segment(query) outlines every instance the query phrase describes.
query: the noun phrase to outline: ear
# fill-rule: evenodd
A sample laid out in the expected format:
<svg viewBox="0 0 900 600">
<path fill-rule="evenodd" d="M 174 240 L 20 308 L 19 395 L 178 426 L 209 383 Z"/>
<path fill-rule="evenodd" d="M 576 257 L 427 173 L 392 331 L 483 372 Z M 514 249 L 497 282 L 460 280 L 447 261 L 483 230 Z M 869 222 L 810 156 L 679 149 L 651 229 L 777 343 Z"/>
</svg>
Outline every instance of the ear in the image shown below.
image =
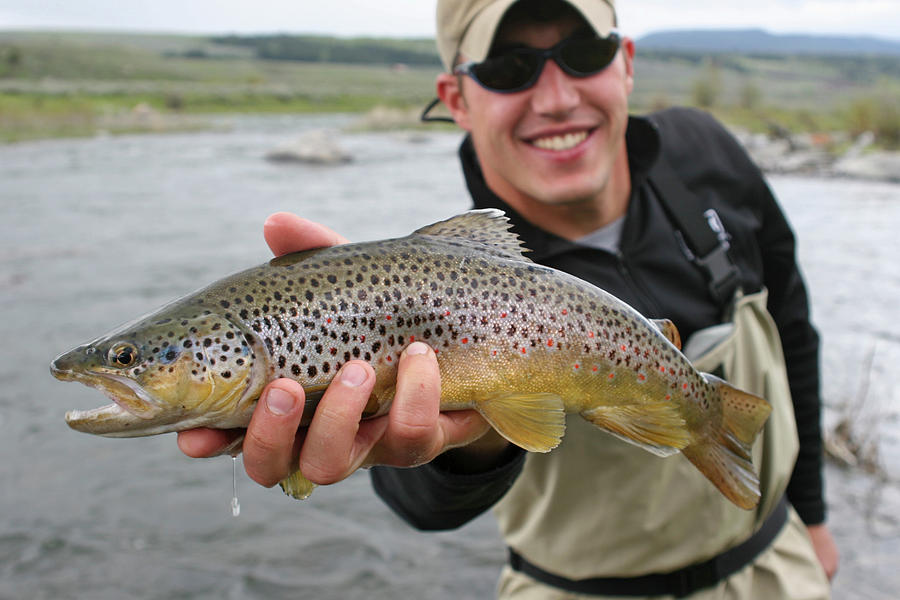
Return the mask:
<svg viewBox="0 0 900 600">
<path fill-rule="evenodd" d="M 621 49 L 625 65 L 626 88 L 629 95 L 632 92 L 634 84 L 634 67 L 635 45 L 633 39 L 626 37 L 622 39 Z"/>
<path fill-rule="evenodd" d="M 439 98 L 448 109 L 458 126 L 470 132 L 470 125 L 468 115 L 467 105 L 461 89 L 461 77 L 448 73 L 441 73 L 436 80 L 436 91 Z"/>
</svg>

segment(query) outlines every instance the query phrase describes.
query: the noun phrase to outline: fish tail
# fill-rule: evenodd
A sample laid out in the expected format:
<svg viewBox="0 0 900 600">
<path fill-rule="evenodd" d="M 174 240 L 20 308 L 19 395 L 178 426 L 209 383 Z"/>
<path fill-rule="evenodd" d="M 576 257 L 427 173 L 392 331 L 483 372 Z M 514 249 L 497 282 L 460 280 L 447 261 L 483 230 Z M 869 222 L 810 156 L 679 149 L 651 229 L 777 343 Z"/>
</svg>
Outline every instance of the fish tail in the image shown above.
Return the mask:
<svg viewBox="0 0 900 600">
<path fill-rule="evenodd" d="M 710 435 L 682 449 L 682 453 L 734 504 L 744 509 L 753 509 L 760 500 L 759 478 L 752 464 L 752 445 L 771 412 L 771 405 L 764 399 L 742 391 L 715 376 L 703 374 L 708 383 L 714 387 L 722 408 L 722 422 L 720 427 Z"/>
</svg>

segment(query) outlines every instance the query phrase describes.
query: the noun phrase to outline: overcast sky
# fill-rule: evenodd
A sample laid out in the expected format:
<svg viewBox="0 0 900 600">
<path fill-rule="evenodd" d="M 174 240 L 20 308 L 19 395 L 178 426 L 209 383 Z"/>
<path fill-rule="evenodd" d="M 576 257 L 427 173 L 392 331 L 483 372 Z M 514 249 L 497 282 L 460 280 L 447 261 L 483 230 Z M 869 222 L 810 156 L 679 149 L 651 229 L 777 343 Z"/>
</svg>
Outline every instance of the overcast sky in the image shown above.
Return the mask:
<svg viewBox="0 0 900 600">
<path fill-rule="evenodd" d="M 0 0 L 0 29 L 45 28 L 105 29 L 212 33 L 285 32 L 332 34 L 342 36 L 434 36 L 433 16 L 436 0 L 82 0 Z M 634 37 L 662 29 L 727 28 L 760 27 L 776 33 L 874 35 L 900 41 L 900 0 L 757 0 L 751 3 L 722 0 L 618 0 L 621 31 Z"/>
</svg>

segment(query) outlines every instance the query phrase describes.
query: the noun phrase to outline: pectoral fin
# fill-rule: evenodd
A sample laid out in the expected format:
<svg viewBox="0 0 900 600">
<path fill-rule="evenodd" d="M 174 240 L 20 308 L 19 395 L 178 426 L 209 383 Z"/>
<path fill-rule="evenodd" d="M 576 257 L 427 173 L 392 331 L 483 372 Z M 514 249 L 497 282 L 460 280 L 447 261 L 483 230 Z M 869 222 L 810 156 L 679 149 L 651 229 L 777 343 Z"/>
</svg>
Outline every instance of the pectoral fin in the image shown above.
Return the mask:
<svg viewBox="0 0 900 600">
<path fill-rule="evenodd" d="M 669 456 L 691 443 L 692 439 L 685 421 L 675 405 L 663 402 L 620 406 L 599 406 L 580 413 L 586 420 L 622 439 L 659 456 Z"/>
<path fill-rule="evenodd" d="M 279 483 L 280 486 L 287 495 L 299 500 L 303 500 L 309 497 L 316 485 L 304 477 L 301 472 L 297 470 Z"/>
<path fill-rule="evenodd" d="M 476 407 L 497 432 L 512 443 L 528 451 L 537 452 L 548 452 L 559 445 L 565 431 L 565 413 L 563 401 L 558 395 L 547 393 L 521 394 L 511 392 L 492 396 L 478 403 Z"/>
</svg>

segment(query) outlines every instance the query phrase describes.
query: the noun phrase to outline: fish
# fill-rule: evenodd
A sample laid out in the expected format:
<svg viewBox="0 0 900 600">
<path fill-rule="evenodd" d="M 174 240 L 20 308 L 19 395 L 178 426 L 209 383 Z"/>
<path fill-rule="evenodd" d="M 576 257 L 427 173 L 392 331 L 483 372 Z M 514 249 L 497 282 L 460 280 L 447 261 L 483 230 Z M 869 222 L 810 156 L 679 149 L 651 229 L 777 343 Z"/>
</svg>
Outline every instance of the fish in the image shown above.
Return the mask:
<svg viewBox="0 0 900 600">
<path fill-rule="evenodd" d="M 291 377 L 303 385 L 307 399 L 302 425 L 307 425 L 318 401 L 341 366 L 354 358 L 370 362 L 377 380 L 362 418 L 386 414 L 394 397 L 400 353 L 416 340 L 433 347 L 441 373 L 441 411 L 476 409 L 498 433 L 529 452 L 549 452 L 563 440 L 567 414 L 577 414 L 602 430 L 664 458 L 680 451 L 731 503 L 750 510 L 760 502 L 759 480 L 752 463 L 751 448 L 772 409 L 766 400 L 740 390 L 715 376 L 697 371 L 680 351 L 679 331 L 670 320 L 650 320 L 610 293 L 572 275 L 531 261 L 502 210 L 473 210 L 421 228 L 406 237 L 347 244 L 292 253 L 222 279 L 55 358 L 50 367 L 55 378 L 80 382 L 104 392 L 114 403 L 102 407 L 66 412 L 66 422 L 74 430 L 109 437 L 139 437 L 202 427 L 227 429 L 246 427 L 264 386 L 279 377 Z M 280 483 L 286 493 L 302 499 L 313 487 L 298 470 Z"/>
</svg>

